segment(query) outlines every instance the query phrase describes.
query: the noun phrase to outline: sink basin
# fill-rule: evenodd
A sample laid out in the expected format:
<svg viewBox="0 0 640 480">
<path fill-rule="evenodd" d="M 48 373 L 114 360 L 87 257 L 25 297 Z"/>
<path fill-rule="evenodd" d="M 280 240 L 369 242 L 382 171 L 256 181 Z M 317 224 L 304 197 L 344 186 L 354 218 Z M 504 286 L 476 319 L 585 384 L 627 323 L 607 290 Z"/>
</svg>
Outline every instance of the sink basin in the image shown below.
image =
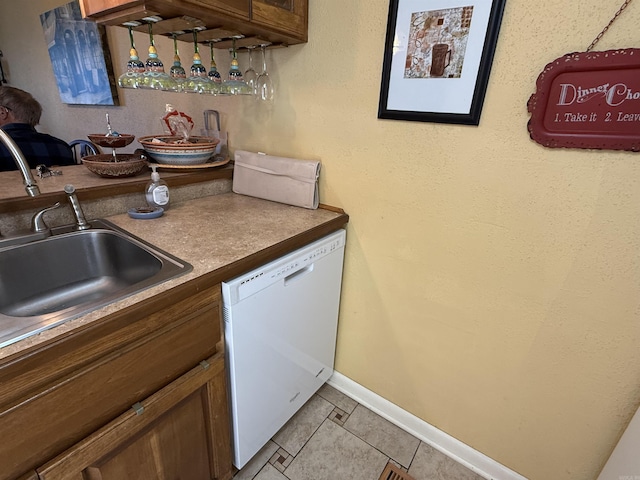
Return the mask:
<svg viewBox="0 0 640 480">
<path fill-rule="evenodd" d="M 192 266 L 136 237 L 105 220 L 93 220 L 92 229 L 83 231 L 64 231 L 42 240 L 0 249 L 0 347 L 4 346 L 131 295 L 192 270 Z"/>
</svg>

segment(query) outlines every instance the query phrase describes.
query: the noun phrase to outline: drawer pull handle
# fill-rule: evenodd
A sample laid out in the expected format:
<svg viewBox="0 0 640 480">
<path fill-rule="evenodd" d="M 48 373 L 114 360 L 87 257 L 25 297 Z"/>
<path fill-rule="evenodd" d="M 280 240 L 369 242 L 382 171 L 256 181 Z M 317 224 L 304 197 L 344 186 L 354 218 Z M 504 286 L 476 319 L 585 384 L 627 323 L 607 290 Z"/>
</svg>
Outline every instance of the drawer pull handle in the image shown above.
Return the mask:
<svg viewBox="0 0 640 480">
<path fill-rule="evenodd" d="M 139 402 L 136 402 L 131 408 L 133 409 L 137 416 L 142 414 L 144 410 L 144 406 Z"/>
<path fill-rule="evenodd" d="M 204 360 L 200 362 L 200 365 L 204 368 L 202 369 L 207 370 L 210 366 L 210 364 L 205 360 Z"/>
</svg>

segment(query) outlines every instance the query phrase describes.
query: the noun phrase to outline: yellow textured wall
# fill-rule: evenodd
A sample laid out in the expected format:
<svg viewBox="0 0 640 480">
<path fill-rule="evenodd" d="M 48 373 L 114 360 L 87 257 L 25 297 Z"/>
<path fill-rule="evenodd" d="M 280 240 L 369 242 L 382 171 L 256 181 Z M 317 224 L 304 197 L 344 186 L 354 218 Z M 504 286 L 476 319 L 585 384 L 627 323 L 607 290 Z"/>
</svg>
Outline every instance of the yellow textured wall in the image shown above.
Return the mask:
<svg viewBox="0 0 640 480">
<path fill-rule="evenodd" d="M 42 127 L 65 137 L 82 137 L 89 129 L 101 131 L 104 111 L 110 111 L 121 129 L 138 135 L 155 133 L 164 102 L 173 102 L 199 120 L 201 108 L 220 108 L 230 132 L 231 147 L 323 160 L 321 201 L 343 207 L 351 215 L 338 343 L 337 370 L 369 389 L 523 475 L 536 480 L 593 480 L 640 402 L 640 309 L 640 158 L 638 154 L 603 151 L 546 149 L 528 139 L 526 103 L 545 64 L 568 52 L 583 51 L 620 6 L 618 1 L 508 1 L 480 125 L 473 127 L 376 119 L 389 0 L 310 0 L 310 43 L 268 53 L 270 68 L 278 88 L 276 105 L 270 110 L 245 99 L 202 99 L 151 92 L 120 91 L 124 106 L 111 109 L 61 106 L 48 69 L 36 80 L 36 68 L 50 68 L 36 15 L 61 1 L 0 2 L 0 45 L 10 63 L 11 78 L 39 96 L 47 110 Z M 640 5 L 631 4 L 597 48 L 637 47 Z M 126 30 L 108 29 L 118 75 L 127 56 Z M 160 56 L 169 64 L 172 49 L 167 41 L 160 45 Z M 16 60 L 17 51 L 41 63 L 25 65 Z M 182 45 L 183 63 L 189 65 L 189 48 Z M 136 37 L 142 52 L 145 37 Z"/>
</svg>

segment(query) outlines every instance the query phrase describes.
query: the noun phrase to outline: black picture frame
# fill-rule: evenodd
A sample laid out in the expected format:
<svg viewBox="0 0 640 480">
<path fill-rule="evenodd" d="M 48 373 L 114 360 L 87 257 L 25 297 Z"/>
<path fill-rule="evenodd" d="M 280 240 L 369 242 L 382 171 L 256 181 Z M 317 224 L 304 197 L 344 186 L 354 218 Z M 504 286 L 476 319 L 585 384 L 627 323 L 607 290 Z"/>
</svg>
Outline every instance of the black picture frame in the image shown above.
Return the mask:
<svg viewBox="0 0 640 480">
<path fill-rule="evenodd" d="M 378 118 L 385 119 L 472 125 L 479 125 L 483 105 L 505 6 L 506 0 L 390 0 L 378 113 Z"/>
</svg>

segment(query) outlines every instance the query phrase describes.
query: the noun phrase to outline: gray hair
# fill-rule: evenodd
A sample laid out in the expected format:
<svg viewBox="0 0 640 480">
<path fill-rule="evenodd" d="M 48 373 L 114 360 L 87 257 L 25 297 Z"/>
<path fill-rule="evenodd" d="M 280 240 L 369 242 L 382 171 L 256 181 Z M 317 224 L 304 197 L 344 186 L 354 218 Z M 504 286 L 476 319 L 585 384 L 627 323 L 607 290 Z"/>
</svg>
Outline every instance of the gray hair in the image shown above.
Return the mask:
<svg viewBox="0 0 640 480">
<path fill-rule="evenodd" d="M 15 119 L 21 123 L 26 123 L 34 127 L 39 123 L 42 112 L 42 108 L 39 102 L 29 93 L 14 87 L 4 86 L 0 86 L 0 106 L 4 106 L 11 110 Z"/>
</svg>

